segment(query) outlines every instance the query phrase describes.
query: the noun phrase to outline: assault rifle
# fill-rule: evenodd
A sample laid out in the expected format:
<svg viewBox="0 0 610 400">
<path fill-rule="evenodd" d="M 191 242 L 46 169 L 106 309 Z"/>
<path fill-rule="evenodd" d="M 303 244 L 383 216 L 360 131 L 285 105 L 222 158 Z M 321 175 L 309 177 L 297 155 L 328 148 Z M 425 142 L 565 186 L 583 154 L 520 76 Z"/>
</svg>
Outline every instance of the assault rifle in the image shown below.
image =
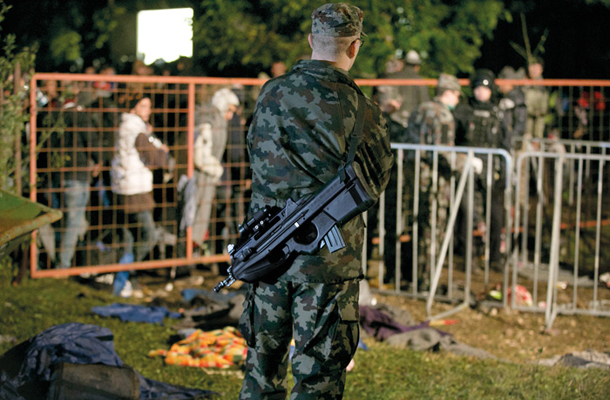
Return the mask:
<svg viewBox="0 0 610 400">
<path fill-rule="evenodd" d="M 361 169 L 357 163 L 351 162 L 339 171 L 338 175 L 315 193 L 301 198 L 295 201 L 288 199 L 284 208 L 274 207 L 267 207 L 255 213 L 252 218 L 240 227 L 240 237 L 236 246 L 231 244 L 228 249 L 232 264 L 228 269 L 228 277 L 214 288 L 215 293 L 225 286 L 230 286 L 237 280 L 253 283 L 275 271 L 293 259 L 298 254 L 314 254 L 326 245 L 331 253 L 346 246 L 338 227 L 369 208 L 375 203 L 376 199 L 371 190 L 361 177 Z"/>
</svg>

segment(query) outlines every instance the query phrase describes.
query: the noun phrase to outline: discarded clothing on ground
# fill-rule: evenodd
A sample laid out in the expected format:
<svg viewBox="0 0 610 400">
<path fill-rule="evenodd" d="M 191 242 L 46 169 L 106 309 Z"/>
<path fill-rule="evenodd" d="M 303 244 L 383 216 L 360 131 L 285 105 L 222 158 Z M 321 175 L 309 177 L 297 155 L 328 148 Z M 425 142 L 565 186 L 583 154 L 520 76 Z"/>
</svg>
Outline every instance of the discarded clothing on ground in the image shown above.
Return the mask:
<svg viewBox="0 0 610 400">
<path fill-rule="evenodd" d="M 445 350 L 457 355 L 464 356 L 472 356 L 482 359 L 493 358 L 497 358 L 484 350 L 472 347 L 463 343 L 458 342 L 453 336 L 449 334 L 430 327 L 419 325 L 417 329 L 406 332 L 393 335 L 386 340 L 386 343 L 398 348 L 409 348 L 417 351 L 430 350 L 437 351 L 441 349 Z"/>
<path fill-rule="evenodd" d="M 360 322 L 365 332 L 379 341 L 383 341 L 397 348 L 409 348 L 415 351 L 444 349 L 458 355 L 469 356 L 474 356 L 480 358 L 497 358 L 484 350 L 475 348 L 459 342 L 450 334 L 431 327 L 429 321 L 414 325 L 408 326 L 400 324 L 387 314 L 379 309 L 380 305 L 378 303 L 377 308 L 366 306 L 359 306 L 360 316 Z"/>
<path fill-rule="evenodd" d="M 383 303 L 379 303 L 373 306 L 374 309 L 386 314 L 394 321 L 401 325 L 409 327 L 415 325 L 416 323 L 411 314 L 408 310 L 395 306 L 388 304 Z"/>
<path fill-rule="evenodd" d="M 417 325 L 412 325 L 408 326 L 398 322 L 385 312 L 380 309 L 385 307 L 381 304 L 379 304 L 374 307 L 366 306 L 359 306 L 360 316 L 360 323 L 366 333 L 371 336 L 380 341 L 383 341 L 396 334 L 406 332 L 423 328 L 428 326 L 428 324 L 424 323 Z M 448 335 L 448 333 L 441 332 L 445 335 Z"/>
<path fill-rule="evenodd" d="M 237 326 L 240 317 L 243 312 L 243 303 L 245 299 L 245 294 L 233 292 L 227 294 L 210 292 L 202 289 L 186 289 L 182 291 L 184 301 L 197 308 L 186 310 L 183 313 L 184 319 L 171 327 L 177 331 L 189 328 L 195 328 L 204 331 L 208 331 L 222 328 L 228 326 Z"/>
<path fill-rule="evenodd" d="M 540 360 L 538 364 L 547 366 L 558 365 L 581 368 L 598 368 L 610 370 L 610 352 L 603 353 L 590 350 L 570 353 L 562 356 L 557 356 L 552 358 Z"/>
<path fill-rule="evenodd" d="M 0 357 L 0 399 L 22 399 L 27 400 L 44 398 L 49 389 L 50 381 L 54 368 L 61 363 L 87 364 L 102 364 L 112 366 L 123 366 L 124 364 L 115 351 L 112 332 L 107 328 L 92 325 L 77 323 L 68 323 L 52 327 L 14 347 Z M 175 386 L 145 378 L 138 374 L 140 385 L 140 399 L 166 399 L 175 400 L 208 397 L 217 393 L 209 391 Z"/>
<path fill-rule="evenodd" d="M 106 317 L 118 317 L 123 321 L 153 323 L 162 324 L 164 318 L 168 317 L 176 319 L 181 317 L 180 313 L 170 311 L 165 307 L 136 305 L 119 303 L 111 304 L 113 305 L 93 307 L 92 310 L 95 314 Z"/>
<path fill-rule="evenodd" d="M 247 352 L 247 346 L 239 331 L 233 327 L 224 327 L 226 328 L 207 332 L 197 330 L 184 339 L 172 345 L 169 351 L 165 350 L 154 350 L 149 353 L 149 357 L 155 357 L 160 356 L 164 357 L 165 364 L 206 368 L 227 368 L 240 363 L 245 360 Z"/>
</svg>

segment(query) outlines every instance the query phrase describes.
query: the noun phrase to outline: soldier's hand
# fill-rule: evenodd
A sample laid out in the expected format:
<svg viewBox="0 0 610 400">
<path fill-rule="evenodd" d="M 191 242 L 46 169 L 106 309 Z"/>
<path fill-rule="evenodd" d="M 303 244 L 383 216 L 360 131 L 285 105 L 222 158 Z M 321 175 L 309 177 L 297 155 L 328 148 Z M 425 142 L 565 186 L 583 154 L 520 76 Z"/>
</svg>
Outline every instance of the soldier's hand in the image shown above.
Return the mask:
<svg viewBox="0 0 610 400">
<path fill-rule="evenodd" d="M 473 157 L 471 163 L 471 165 L 473 169 L 476 174 L 480 174 L 482 172 L 483 168 L 483 162 L 480 158 L 476 157 Z"/>
</svg>

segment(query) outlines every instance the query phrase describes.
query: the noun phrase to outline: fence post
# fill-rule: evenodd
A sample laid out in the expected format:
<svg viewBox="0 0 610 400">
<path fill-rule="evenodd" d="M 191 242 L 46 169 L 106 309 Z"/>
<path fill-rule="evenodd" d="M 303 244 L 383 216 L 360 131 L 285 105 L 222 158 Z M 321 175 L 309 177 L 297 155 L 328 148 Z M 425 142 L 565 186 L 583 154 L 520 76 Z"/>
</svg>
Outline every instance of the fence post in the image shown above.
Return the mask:
<svg viewBox="0 0 610 400">
<path fill-rule="evenodd" d="M 21 164 L 22 160 L 21 153 L 21 130 L 19 124 L 15 129 L 15 171 L 14 176 L 15 182 L 16 194 L 21 195 L 22 191 L 21 174 Z M 16 63 L 15 68 L 14 77 L 14 81 L 13 90 L 15 95 L 19 94 L 19 90 L 21 78 L 21 72 L 20 63 Z M 16 112 L 19 117 L 22 113 L 22 108 L 17 108 Z"/>
</svg>

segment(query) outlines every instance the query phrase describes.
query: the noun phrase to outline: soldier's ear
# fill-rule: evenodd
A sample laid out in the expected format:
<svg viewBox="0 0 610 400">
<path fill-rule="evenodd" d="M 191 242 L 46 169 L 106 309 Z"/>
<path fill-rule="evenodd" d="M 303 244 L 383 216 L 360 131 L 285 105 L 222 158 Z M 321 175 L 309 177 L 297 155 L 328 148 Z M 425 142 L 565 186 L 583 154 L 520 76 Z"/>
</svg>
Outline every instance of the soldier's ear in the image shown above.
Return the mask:
<svg viewBox="0 0 610 400">
<path fill-rule="evenodd" d="M 352 59 L 356 56 L 360 45 L 356 42 L 358 42 L 358 40 L 354 40 L 350 45 L 347 50 L 347 54 L 350 59 Z"/>
<path fill-rule="evenodd" d="M 308 41 L 311 49 L 313 50 L 313 44 L 312 37 L 311 33 L 309 34 L 308 35 Z"/>
</svg>

